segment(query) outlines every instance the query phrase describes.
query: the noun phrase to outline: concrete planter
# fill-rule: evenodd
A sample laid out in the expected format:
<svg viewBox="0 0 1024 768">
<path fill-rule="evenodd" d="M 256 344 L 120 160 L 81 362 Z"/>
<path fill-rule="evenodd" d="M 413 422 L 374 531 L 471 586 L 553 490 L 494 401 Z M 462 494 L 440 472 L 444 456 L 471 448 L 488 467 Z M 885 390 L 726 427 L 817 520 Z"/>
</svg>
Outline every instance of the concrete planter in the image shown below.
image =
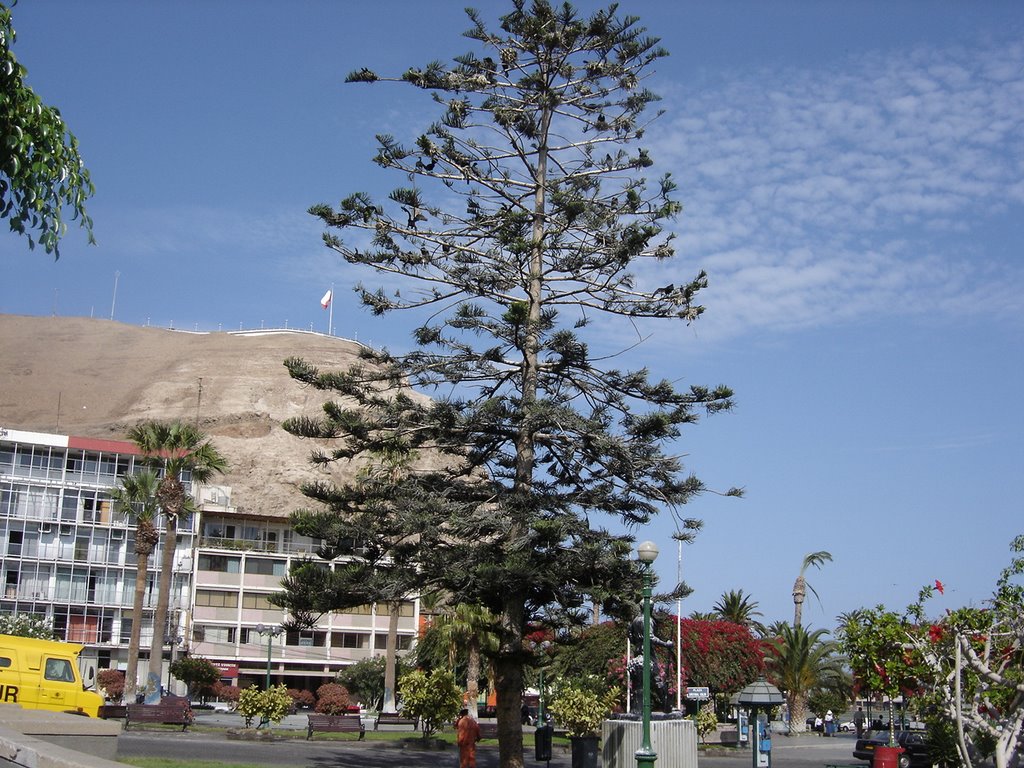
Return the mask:
<svg viewBox="0 0 1024 768">
<path fill-rule="evenodd" d="M 651 721 L 651 745 L 657 756 L 657 768 L 697 768 L 697 735 L 695 725 L 691 720 L 675 718 L 671 719 L 656 719 Z M 642 723 L 638 720 L 606 720 L 602 727 L 602 763 L 605 768 L 634 768 L 636 764 L 635 754 L 642 744 Z"/>
</svg>

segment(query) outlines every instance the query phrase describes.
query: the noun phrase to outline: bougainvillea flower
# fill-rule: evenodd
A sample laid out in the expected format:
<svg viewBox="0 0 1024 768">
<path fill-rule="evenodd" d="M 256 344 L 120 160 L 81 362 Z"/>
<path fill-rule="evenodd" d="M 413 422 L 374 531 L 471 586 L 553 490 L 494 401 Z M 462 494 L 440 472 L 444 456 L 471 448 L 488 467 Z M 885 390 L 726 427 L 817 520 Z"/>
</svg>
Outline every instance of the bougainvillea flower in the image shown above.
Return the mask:
<svg viewBox="0 0 1024 768">
<path fill-rule="evenodd" d="M 942 626 L 933 624 L 930 627 L 928 631 L 929 640 L 933 643 L 939 642 L 943 636 L 943 630 Z"/>
<path fill-rule="evenodd" d="M 944 594 L 944 587 L 941 581 L 937 580 L 935 580 L 935 588 L 940 594 Z"/>
</svg>

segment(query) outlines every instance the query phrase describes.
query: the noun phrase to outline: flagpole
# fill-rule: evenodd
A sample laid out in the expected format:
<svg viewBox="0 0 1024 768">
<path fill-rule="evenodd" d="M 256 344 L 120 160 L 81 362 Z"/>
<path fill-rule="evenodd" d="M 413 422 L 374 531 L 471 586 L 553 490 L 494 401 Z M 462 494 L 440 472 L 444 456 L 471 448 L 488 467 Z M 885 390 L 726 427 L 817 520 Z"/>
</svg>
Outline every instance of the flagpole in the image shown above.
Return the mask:
<svg viewBox="0 0 1024 768">
<path fill-rule="evenodd" d="M 332 281 L 331 288 L 331 300 L 329 306 L 329 320 L 328 335 L 333 337 L 333 318 L 334 296 L 334 284 Z"/>
</svg>

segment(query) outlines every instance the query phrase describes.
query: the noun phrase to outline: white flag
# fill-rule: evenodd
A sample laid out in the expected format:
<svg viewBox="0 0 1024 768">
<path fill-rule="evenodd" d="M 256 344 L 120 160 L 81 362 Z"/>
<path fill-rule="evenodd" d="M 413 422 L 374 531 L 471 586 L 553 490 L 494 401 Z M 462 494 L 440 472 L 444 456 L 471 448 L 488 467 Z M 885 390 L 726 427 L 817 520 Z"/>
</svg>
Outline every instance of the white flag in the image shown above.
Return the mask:
<svg viewBox="0 0 1024 768">
<path fill-rule="evenodd" d="M 321 305 L 323 309 L 327 309 L 330 305 L 332 300 L 332 290 L 328 290 L 324 295 L 321 300 Z"/>
</svg>

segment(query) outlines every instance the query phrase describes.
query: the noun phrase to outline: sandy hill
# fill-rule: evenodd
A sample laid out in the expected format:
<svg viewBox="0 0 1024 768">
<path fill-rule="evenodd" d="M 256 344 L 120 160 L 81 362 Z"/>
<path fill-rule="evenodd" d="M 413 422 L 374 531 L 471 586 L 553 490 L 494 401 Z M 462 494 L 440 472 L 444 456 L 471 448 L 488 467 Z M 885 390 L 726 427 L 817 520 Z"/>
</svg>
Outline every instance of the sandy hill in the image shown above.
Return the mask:
<svg viewBox="0 0 1024 768">
<path fill-rule="evenodd" d="M 292 437 L 281 428 L 282 420 L 297 415 L 317 415 L 326 395 L 292 381 L 282 363 L 287 356 L 298 356 L 325 368 L 342 368 L 354 360 L 359 348 L 358 342 L 299 331 L 255 331 L 200 334 L 134 326 L 96 319 L 0 315 L 0 426 L 16 429 L 122 440 L 128 427 L 144 419 L 196 421 L 231 463 L 223 483 L 232 487 L 232 505 L 246 513 L 283 516 L 304 504 L 296 485 L 316 473 L 307 460 L 313 443 Z"/>
</svg>

